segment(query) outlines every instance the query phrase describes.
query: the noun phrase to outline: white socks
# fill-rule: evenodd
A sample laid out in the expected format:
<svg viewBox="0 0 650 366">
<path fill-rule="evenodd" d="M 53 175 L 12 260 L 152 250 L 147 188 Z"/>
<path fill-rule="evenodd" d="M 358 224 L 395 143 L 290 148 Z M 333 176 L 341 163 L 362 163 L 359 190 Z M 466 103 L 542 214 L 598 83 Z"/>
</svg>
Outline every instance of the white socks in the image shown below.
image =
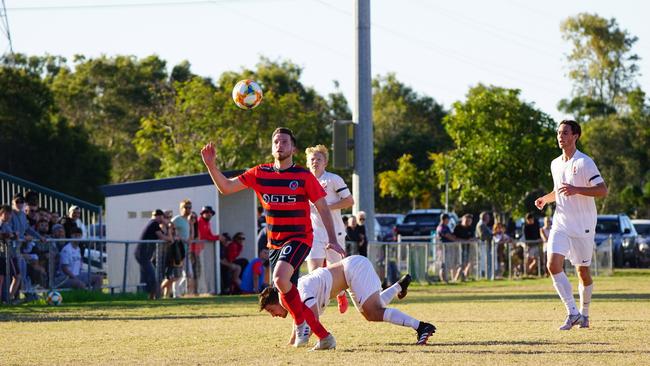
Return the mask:
<svg viewBox="0 0 650 366">
<path fill-rule="evenodd" d="M 570 283 L 566 275 L 563 271 L 557 274 L 552 275 L 553 284 L 556 290 L 564 304 L 566 308 L 568 314 L 572 315 L 579 314 L 576 306 L 575 300 L 573 296 L 571 283 Z"/>
<path fill-rule="evenodd" d="M 584 316 L 589 316 L 589 304 L 590 304 L 593 287 L 593 283 L 588 286 L 584 286 L 581 282 L 578 287 L 579 291 L 580 301 L 580 313 Z"/>
<path fill-rule="evenodd" d="M 380 293 L 380 299 L 383 306 L 383 307 L 387 307 L 388 305 L 401 290 L 402 290 L 400 285 L 396 281 L 396 283 L 384 290 Z"/>
<path fill-rule="evenodd" d="M 420 322 L 406 314 L 396 309 L 392 308 L 387 308 L 384 310 L 383 321 L 385 322 L 389 322 L 396 325 L 410 327 L 416 330 L 418 329 Z"/>
</svg>

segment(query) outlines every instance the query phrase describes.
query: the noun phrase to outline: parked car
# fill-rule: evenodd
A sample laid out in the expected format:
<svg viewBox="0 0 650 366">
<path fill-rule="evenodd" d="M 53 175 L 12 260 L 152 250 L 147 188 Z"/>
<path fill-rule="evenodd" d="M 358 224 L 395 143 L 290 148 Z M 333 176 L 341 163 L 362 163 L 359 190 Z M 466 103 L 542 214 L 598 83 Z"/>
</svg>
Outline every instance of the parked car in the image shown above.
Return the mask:
<svg viewBox="0 0 650 366">
<path fill-rule="evenodd" d="M 597 215 L 597 221 L 595 239 L 596 245 L 599 246 L 611 235 L 613 240 L 613 258 L 615 267 L 633 266 L 637 266 L 637 259 L 638 249 L 636 243 L 637 233 L 629 217 L 625 214 L 617 214 L 613 215 Z"/>
<path fill-rule="evenodd" d="M 631 221 L 638 235 L 636 240 L 638 251 L 638 258 L 637 265 L 645 267 L 650 267 L 650 219 L 635 219 Z"/>
<path fill-rule="evenodd" d="M 439 223 L 441 214 L 444 213 L 444 209 L 416 209 L 408 212 L 405 216 L 402 224 L 396 225 L 396 231 L 398 235 L 405 236 L 427 236 L 432 234 L 436 229 Z M 450 217 L 450 228 L 452 231 L 458 221 L 458 216 L 454 213 L 449 213 Z"/>
<path fill-rule="evenodd" d="M 383 214 L 378 212 L 375 216 L 375 239 L 379 241 L 396 241 L 396 226 L 402 223 L 404 218 L 404 214 L 399 214 L 387 213 Z"/>
</svg>

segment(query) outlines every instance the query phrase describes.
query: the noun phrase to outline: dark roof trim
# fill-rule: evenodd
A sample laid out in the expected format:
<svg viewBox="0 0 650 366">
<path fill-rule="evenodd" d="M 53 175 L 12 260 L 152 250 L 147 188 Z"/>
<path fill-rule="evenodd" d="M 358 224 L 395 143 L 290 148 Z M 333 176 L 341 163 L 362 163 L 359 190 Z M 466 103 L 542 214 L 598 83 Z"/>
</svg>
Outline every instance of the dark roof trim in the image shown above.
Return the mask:
<svg viewBox="0 0 650 366">
<path fill-rule="evenodd" d="M 208 173 L 202 173 L 202 174 L 147 180 L 123 183 L 106 185 L 100 187 L 106 197 L 127 195 L 140 193 L 169 190 L 209 185 L 213 183 Z M 243 170 L 222 172 L 228 178 L 237 176 L 244 172 Z"/>
</svg>

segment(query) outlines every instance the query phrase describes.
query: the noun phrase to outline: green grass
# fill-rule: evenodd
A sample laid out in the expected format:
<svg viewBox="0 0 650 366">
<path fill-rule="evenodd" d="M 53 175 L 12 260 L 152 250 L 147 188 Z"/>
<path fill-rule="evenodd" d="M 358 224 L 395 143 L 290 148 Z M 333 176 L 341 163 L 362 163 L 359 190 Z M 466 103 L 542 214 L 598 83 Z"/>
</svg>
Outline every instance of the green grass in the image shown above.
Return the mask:
<svg viewBox="0 0 650 366">
<path fill-rule="evenodd" d="M 276 319 L 257 311 L 255 296 L 205 297 L 155 301 L 148 301 L 139 296 L 108 297 L 104 295 L 85 296 L 77 293 L 63 293 L 64 305 L 53 307 L 40 303 L 0 307 L 0 365 L 25 364 L 213 364 L 226 365 L 379 364 L 468 364 L 485 365 L 528 364 L 532 365 L 557 364 L 647 364 L 650 357 L 650 271 L 618 271 L 616 276 L 596 278 L 594 296 L 591 307 L 592 329 L 561 332 L 556 330 L 566 314 L 548 279 L 532 279 L 516 281 L 476 282 L 449 285 L 413 286 L 405 300 L 394 300 L 393 306 L 416 317 L 435 323 L 439 330 L 424 347 L 414 346 L 415 331 L 385 323 L 368 323 L 353 308 L 341 316 L 333 303 L 322 318 L 324 324 L 337 338 L 338 350 L 314 353 L 286 346 L 290 324 L 289 319 Z"/>
</svg>

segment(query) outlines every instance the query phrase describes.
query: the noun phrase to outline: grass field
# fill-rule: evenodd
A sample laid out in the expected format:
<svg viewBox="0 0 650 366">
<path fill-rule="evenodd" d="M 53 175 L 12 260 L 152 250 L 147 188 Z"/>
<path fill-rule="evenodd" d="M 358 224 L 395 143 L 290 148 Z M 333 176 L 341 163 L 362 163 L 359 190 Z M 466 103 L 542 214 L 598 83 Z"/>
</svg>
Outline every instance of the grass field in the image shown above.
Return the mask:
<svg viewBox="0 0 650 366">
<path fill-rule="evenodd" d="M 333 302 L 321 320 L 337 339 L 338 346 L 335 351 L 312 353 L 286 345 L 290 330 L 289 319 L 276 319 L 257 311 L 256 298 L 252 296 L 208 297 L 167 300 L 152 302 L 132 297 L 113 301 L 91 302 L 72 302 L 64 300 L 64 305 L 55 307 L 39 304 L 0 307 L 0 365 L 61 364 L 167 364 L 272 365 L 335 364 L 339 365 L 386 364 L 475 364 L 482 365 L 533 364 L 582 364 L 641 365 L 650 363 L 650 271 L 623 271 L 612 277 L 596 278 L 591 314 L 592 328 L 561 332 L 556 330 L 565 317 L 564 309 L 552 288 L 550 279 L 470 283 L 457 285 L 413 286 L 405 300 L 394 300 L 393 305 L 417 318 L 433 322 L 439 331 L 430 338 L 428 346 L 415 346 L 415 331 L 389 323 L 368 323 L 352 308 L 344 315 L 339 314 Z M 573 277 L 574 289 L 578 285 Z"/>
</svg>

